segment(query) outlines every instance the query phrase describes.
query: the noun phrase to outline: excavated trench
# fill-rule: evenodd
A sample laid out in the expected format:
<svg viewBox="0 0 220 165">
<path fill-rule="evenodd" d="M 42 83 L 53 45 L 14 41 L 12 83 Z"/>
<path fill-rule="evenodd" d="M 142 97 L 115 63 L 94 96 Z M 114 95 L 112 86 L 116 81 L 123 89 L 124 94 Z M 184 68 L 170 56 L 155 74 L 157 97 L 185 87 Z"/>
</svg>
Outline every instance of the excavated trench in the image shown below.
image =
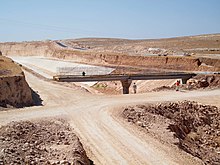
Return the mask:
<svg viewBox="0 0 220 165">
<path fill-rule="evenodd" d="M 95 52 L 87 50 L 82 51 L 69 49 L 65 47 L 58 45 L 56 41 L 40 42 L 34 42 L 12 43 L 0 43 L 0 49 L 2 50 L 2 54 L 8 56 L 14 55 L 21 56 L 33 56 L 40 55 L 46 57 L 53 57 L 63 59 L 70 59 L 76 62 L 87 63 L 96 65 L 115 66 L 133 66 L 149 68 L 156 68 L 177 70 L 198 71 L 219 71 L 220 63 L 218 59 L 204 58 L 193 57 L 173 56 L 172 55 L 168 56 L 147 56 L 133 55 L 129 55 L 125 52 L 116 53 L 112 52 L 105 52 L 103 49 L 103 52 L 95 51 Z"/>
</svg>

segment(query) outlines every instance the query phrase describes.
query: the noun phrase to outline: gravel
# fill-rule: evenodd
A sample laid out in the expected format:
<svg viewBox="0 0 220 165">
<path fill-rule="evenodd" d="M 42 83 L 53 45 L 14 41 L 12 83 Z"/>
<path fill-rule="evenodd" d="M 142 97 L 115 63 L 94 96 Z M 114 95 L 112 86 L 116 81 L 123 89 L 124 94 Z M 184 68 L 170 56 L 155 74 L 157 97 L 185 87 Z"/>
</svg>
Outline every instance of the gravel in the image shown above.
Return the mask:
<svg viewBox="0 0 220 165">
<path fill-rule="evenodd" d="M 0 147 L 1 145 L 0 154 L 0 165 L 9 164 L 49 164 L 53 165 L 62 164 L 78 164 L 85 165 L 89 164 L 89 161 L 85 151 L 77 136 L 74 134 L 72 129 L 61 119 L 55 120 L 43 120 L 34 122 L 30 121 L 12 122 L 7 125 L 0 128 Z"/>
</svg>

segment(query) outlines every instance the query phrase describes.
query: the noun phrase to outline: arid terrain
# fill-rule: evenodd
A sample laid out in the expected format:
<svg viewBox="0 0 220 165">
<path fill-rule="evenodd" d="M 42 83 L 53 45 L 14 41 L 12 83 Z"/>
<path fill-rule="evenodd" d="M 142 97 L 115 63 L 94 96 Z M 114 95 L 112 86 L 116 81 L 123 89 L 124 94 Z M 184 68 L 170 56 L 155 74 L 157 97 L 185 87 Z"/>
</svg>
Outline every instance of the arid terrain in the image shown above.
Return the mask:
<svg viewBox="0 0 220 165">
<path fill-rule="evenodd" d="M 139 105 L 135 107 L 130 107 L 125 109 L 122 116 L 128 120 L 128 122 L 131 122 L 141 127 L 150 132 L 156 136 L 161 140 L 165 142 L 169 142 L 174 144 L 178 144 L 179 148 L 203 160 L 207 164 L 218 164 L 220 161 L 219 152 L 220 154 L 220 143 L 219 138 L 220 134 L 219 121 L 220 113 L 219 109 L 215 106 L 211 106 L 207 105 L 199 104 L 195 102 L 185 101 L 181 101 L 183 102 L 165 103 L 153 105 Z M 174 139 L 170 138 L 171 132 L 174 132 Z M 180 140 L 177 142 L 175 141 L 175 137 Z"/>
<path fill-rule="evenodd" d="M 1 165 L 5 161 L 33 163 L 40 164 L 77 164 L 81 164 L 89 164 L 88 157 L 91 164 L 112 165 L 116 164 L 147 165 L 173 165 L 220 164 L 219 159 L 220 153 L 219 134 L 220 82 L 219 72 L 220 68 L 220 53 L 219 34 L 156 40 L 91 39 L 85 39 L 12 43 L 0 43 L 0 49 L 3 55 L 11 58 L 22 66 L 26 81 L 38 97 L 38 103 L 31 107 L 17 108 L 9 107 L 0 111 L 0 144 L 3 149 L 0 152 Z M 121 95 L 122 88 L 120 81 L 110 82 L 80 83 L 56 82 L 52 80 L 52 76 L 57 74 L 57 67 L 65 67 L 70 65 L 75 68 L 85 66 L 89 68 L 93 65 L 100 66 L 99 70 L 110 68 L 112 73 L 123 74 L 152 72 L 183 71 L 194 72 L 200 75 L 189 80 L 187 84 L 180 87 L 180 91 L 175 91 L 174 80 L 142 80 L 134 81 L 138 84 L 137 95 L 130 89 L 130 95 Z M 45 141 L 44 145 L 40 142 L 42 133 L 46 137 L 55 139 Z M 32 124 L 34 129 L 29 134 L 27 130 Z M 25 151 L 16 151 L 18 147 L 24 147 Z M 25 148 L 27 142 L 34 145 Z M 26 157 L 17 155 L 27 153 Z M 41 151 L 42 147 L 46 147 L 46 151 Z M 6 66 L 0 65 L 2 71 Z M 5 93 L 3 87 L 0 92 Z M 33 155 L 40 159 L 35 160 Z M 59 150 L 65 150 L 65 154 Z M 17 91 L 11 89 L 12 93 Z M 9 100 L 13 97 L 7 96 Z M 60 134 L 64 131 L 64 136 Z"/>
<path fill-rule="evenodd" d="M 48 118 L 46 119 L 32 122 L 28 121 L 18 122 L 12 122 L 6 126 L 0 127 L 0 143 L 1 147 L 0 160 L 0 164 L 89 164 L 89 161 L 83 148 L 79 140 L 73 132 L 71 128 L 67 125 L 65 121 L 60 119 L 52 119 Z"/>
<path fill-rule="evenodd" d="M 25 80 L 25 76 L 20 67 L 16 64 L 10 59 L 6 57 L 0 55 L 0 110 L 1 108 L 2 107 L 7 108 L 8 106 L 15 107 L 20 107 L 33 105 L 33 100 L 32 95 L 33 93 Z"/>
<path fill-rule="evenodd" d="M 93 38 L 69 40 L 49 41 L 51 40 L 42 41 L 24 42 L 18 43 L 14 42 L 4 43 L 0 43 L 0 49 L 3 55 L 36 56 L 56 57 L 56 58 L 72 60 L 76 62 L 93 64 L 98 65 L 111 65 L 119 68 L 123 66 L 135 68 L 135 67 L 149 69 L 158 69 L 187 70 L 189 71 L 194 70 L 201 71 L 205 70 L 214 71 L 219 71 L 220 65 L 219 57 L 220 47 L 219 41 L 220 39 L 220 34 L 214 34 L 210 35 L 203 35 L 197 36 L 162 39 L 148 40 L 134 40 L 112 39 L 105 39 Z"/>
</svg>

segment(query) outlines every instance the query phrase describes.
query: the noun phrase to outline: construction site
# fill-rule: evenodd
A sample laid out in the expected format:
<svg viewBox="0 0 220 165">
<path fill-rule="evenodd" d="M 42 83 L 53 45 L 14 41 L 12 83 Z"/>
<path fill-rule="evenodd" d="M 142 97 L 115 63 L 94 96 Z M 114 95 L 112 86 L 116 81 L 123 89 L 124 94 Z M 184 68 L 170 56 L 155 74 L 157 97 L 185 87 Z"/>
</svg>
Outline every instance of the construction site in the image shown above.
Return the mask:
<svg viewBox="0 0 220 165">
<path fill-rule="evenodd" d="M 0 43 L 0 165 L 15 164 L 48 164 L 111 165 L 118 164 L 145 165 L 204 165 L 220 165 L 220 47 L 220 34 L 205 35 L 151 40 L 133 40 L 98 38 L 91 38 L 70 40 L 58 40 L 23 42 L 10 42 Z"/>
</svg>

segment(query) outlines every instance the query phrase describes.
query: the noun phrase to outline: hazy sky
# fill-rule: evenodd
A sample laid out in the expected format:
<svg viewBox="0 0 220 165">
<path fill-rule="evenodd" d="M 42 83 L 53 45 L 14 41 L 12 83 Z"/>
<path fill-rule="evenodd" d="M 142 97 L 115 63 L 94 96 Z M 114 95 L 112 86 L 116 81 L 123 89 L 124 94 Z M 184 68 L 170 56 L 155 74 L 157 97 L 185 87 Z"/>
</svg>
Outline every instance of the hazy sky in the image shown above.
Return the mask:
<svg viewBox="0 0 220 165">
<path fill-rule="evenodd" d="M 146 38 L 158 38 L 180 36 L 214 33 L 220 33 L 220 0 L 0 0 L 0 42 L 9 41 L 21 41 L 34 40 L 57 39 L 78 38 L 87 37 L 100 37 L 123 38 L 137 39 Z"/>
</svg>

